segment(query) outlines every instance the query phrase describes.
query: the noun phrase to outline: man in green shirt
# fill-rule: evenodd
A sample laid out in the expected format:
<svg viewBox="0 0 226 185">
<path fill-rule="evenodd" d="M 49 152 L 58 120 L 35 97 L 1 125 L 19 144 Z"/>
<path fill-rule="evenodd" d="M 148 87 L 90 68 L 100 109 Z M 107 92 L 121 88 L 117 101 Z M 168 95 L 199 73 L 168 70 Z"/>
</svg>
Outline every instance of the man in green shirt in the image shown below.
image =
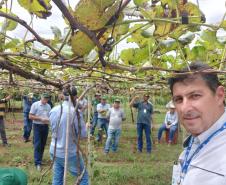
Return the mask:
<svg viewBox="0 0 226 185">
<path fill-rule="evenodd" d="M 151 133 L 151 123 L 153 111 L 153 107 L 151 103 L 149 103 L 148 98 L 149 100 L 149 96 L 148 94 L 144 94 L 143 99 L 143 101 L 138 101 L 139 96 L 136 96 L 132 99 L 130 103 L 130 107 L 133 107 L 137 109 L 138 110 L 137 121 L 137 136 L 138 134 L 137 142 L 137 146 L 138 152 L 142 152 L 143 144 L 143 130 L 145 131 L 147 148 L 147 153 L 151 153 L 152 146 L 151 141 L 150 135 Z"/>
</svg>

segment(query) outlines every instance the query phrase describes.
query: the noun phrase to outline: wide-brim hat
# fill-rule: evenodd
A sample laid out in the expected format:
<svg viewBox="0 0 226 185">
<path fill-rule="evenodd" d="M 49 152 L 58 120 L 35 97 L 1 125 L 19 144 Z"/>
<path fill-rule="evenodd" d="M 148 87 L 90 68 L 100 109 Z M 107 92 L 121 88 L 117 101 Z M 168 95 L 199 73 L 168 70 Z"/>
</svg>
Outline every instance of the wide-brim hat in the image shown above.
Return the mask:
<svg viewBox="0 0 226 185">
<path fill-rule="evenodd" d="M 95 93 L 95 96 L 101 96 L 101 94 L 99 93 Z"/>
<path fill-rule="evenodd" d="M 34 94 L 33 96 L 33 93 L 29 93 L 27 96 L 29 97 L 27 98 L 33 98 Z"/>
<path fill-rule="evenodd" d="M 175 106 L 172 100 L 166 104 L 166 108 L 175 108 Z"/>
<path fill-rule="evenodd" d="M 22 170 L 18 168 L 0 168 L 0 185 L 27 185 L 27 177 L 26 173 Z"/>
</svg>

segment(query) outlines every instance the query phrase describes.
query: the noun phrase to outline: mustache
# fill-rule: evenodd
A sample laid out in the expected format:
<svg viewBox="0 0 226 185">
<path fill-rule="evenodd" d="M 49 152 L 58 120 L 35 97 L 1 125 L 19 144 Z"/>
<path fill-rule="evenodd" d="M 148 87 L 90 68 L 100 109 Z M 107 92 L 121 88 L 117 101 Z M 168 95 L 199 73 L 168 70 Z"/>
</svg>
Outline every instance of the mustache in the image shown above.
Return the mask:
<svg viewBox="0 0 226 185">
<path fill-rule="evenodd" d="M 199 117 L 201 115 L 197 112 L 191 111 L 184 113 L 182 116 L 183 119 L 191 119 Z"/>
</svg>

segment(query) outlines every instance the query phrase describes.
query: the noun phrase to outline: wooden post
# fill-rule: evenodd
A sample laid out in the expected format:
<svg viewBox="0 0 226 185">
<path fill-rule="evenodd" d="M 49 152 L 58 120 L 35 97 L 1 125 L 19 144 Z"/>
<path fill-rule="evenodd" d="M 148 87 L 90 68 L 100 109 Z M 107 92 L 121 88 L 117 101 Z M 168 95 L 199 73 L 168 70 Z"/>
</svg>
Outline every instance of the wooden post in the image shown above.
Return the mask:
<svg viewBox="0 0 226 185">
<path fill-rule="evenodd" d="M 87 114 L 88 112 L 87 118 L 87 122 L 88 126 L 87 130 L 88 134 L 88 165 L 87 165 L 89 177 L 89 185 L 91 185 L 92 170 L 91 167 L 91 159 L 92 151 L 91 153 L 92 148 L 91 147 L 90 128 L 90 123 L 91 107 L 91 98 L 89 93 L 88 98 L 88 109 Z"/>
<path fill-rule="evenodd" d="M 70 121 L 71 105 L 71 98 L 69 95 L 69 103 L 67 117 L 66 133 L 66 137 L 65 152 L 65 157 L 64 172 L 64 181 L 63 185 L 66 185 L 67 169 L 68 167 L 68 153 L 69 139 Z"/>
</svg>

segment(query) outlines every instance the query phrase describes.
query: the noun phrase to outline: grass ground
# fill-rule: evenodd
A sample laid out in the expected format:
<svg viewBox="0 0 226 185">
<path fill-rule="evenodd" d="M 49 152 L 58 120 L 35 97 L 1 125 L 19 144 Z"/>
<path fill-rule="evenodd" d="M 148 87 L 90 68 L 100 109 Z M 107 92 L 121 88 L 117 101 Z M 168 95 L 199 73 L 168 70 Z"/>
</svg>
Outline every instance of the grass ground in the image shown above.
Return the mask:
<svg viewBox="0 0 226 185">
<path fill-rule="evenodd" d="M 128 112 L 128 119 L 123 126 L 122 133 L 120 140 L 119 151 L 116 153 L 111 153 L 107 156 L 103 154 L 103 145 L 97 146 L 93 144 L 93 150 L 94 158 L 92 162 L 92 172 L 93 176 L 91 181 L 93 185 L 171 185 L 171 174 L 173 163 L 178 157 L 181 150 L 181 141 L 178 145 L 168 146 L 165 143 L 160 145 L 156 144 L 153 145 L 153 151 L 151 155 L 149 155 L 144 152 L 140 154 L 136 152 L 136 129 L 135 125 L 131 123 L 131 117 Z M 51 163 L 49 156 L 49 150 L 50 134 L 44 155 L 44 169 L 41 173 L 35 170 L 33 162 L 33 148 L 32 143 L 23 143 L 22 136 L 23 123 L 22 114 L 17 113 L 13 116 L 12 114 L 8 114 L 6 118 L 7 123 L 6 126 L 7 137 L 9 142 L 12 146 L 8 148 L 4 148 L 0 146 L 0 167 L 16 166 L 22 168 L 27 172 L 29 179 L 29 185 L 37 185 L 44 170 L 48 169 Z M 153 140 L 156 140 L 156 135 L 157 129 L 164 118 L 164 114 L 160 113 L 155 114 L 155 124 L 152 135 Z M 41 184 L 46 185 L 51 184 L 51 170 L 46 177 L 45 175 Z M 72 185 L 75 179 L 68 174 L 68 185 Z"/>
</svg>

